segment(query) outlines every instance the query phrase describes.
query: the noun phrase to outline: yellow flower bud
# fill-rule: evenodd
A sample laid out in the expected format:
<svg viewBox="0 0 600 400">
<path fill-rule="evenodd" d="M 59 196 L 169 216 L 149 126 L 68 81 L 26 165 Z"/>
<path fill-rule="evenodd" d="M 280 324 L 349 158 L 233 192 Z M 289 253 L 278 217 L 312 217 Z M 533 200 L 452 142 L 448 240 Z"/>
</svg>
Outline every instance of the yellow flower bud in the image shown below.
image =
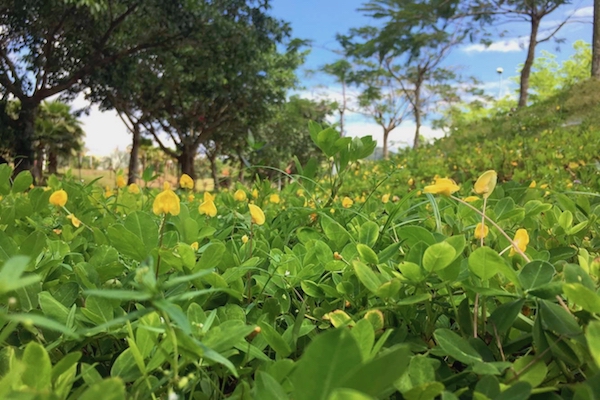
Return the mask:
<svg viewBox="0 0 600 400">
<path fill-rule="evenodd" d="M 69 214 L 67 217 L 71 222 L 74 227 L 79 228 L 81 224 L 81 221 L 76 217 L 72 214 Z"/>
<path fill-rule="evenodd" d="M 496 185 L 497 181 L 497 173 L 493 170 L 488 170 L 481 175 L 476 182 L 474 186 L 474 190 L 477 194 L 481 195 L 485 198 L 488 198 L 493 191 Z"/>
<path fill-rule="evenodd" d="M 190 245 L 193 250 L 196 251 L 198 250 L 199 246 L 198 242 L 196 242 L 198 241 L 194 242 Z"/>
<path fill-rule="evenodd" d="M 513 241 L 514 241 L 517 248 L 523 252 L 525 252 L 526 249 L 529 242 L 529 237 L 527 231 L 524 229 L 518 229 L 515 234 Z M 510 251 L 510 256 L 514 256 L 517 252 L 513 246 Z"/>
<path fill-rule="evenodd" d="M 187 174 L 183 174 L 180 178 L 179 183 L 181 188 L 188 189 L 194 189 L 194 180 Z"/>
<path fill-rule="evenodd" d="M 353 201 L 352 199 L 346 196 L 342 200 L 342 205 L 344 208 L 348 208 L 352 206 L 354 202 Z"/>
<path fill-rule="evenodd" d="M 175 216 L 180 213 L 180 200 L 178 196 L 171 190 L 167 188 L 157 195 L 154 200 L 153 205 L 153 213 L 157 215 L 166 214 L 170 214 Z"/>
<path fill-rule="evenodd" d="M 449 196 L 460 189 L 458 185 L 451 179 L 445 178 L 437 178 L 434 185 L 430 185 L 425 187 L 423 191 L 425 193 L 437 194 L 441 194 L 447 196 Z"/>
<path fill-rule="evenodd" d="M 475 196 L 469 196 L 464 199 L 465 202 L 470 203 L 474 202 L 480 199 L 479 197 Z"/>
<path fill-rule="evenodd" d="M 128 192 L 134 194 L 139 194 L 140 192 L 139 186 L 135 183 L 133 183 L 128 186 Z"/>
<path fill-rule="evenodd" d="M 247 200 L 247 196 L 245 191 L 240 189 L 238 189 L 234 194 L 234 199 L 237 201 L 241 202 Z"/>
<path fill-rule="evenodd" d="M 384 194 L 382 197 L 382 201 L 384 204 L 388 203 L 390 198 L 390 194 Z"/>
<path fill-rule="evenodd" d="M 269 198 L 269 201 L 272 203 L 276 204 L 280 203 L 280 196 L 277 194 L 271 194 Z"/>
<path fill-rule="evenodd" d="M 475 229 L 474 235 L 475 239 L 479 239 L 487 237 L 487 236 L 489 232 L 489 228 L 485 225 L 480 224 L 482 223 L 478 223 Z"/>
<path fill-rule="evenodd" d="M 68 197 L 67 192 L 61 189 L 57 191 L 53 192 L 49 198 L 49 203 L 55 206 L 57 206 L 64 207 L 68 200 Z"/>
<path fill-rule="evenodd" d="M 241 239 L 242 243 L 245 244 L 249 241 L 249 239 L 247 235 L 243 235 Z"/>
<path fill-rule="evenodd" d="M 264 224 L 266 219 L 263 210 L 259 207 L 253 204 L 248 204 L 251 217 L 251 222 L 258 225 L 262 225 Z"/>
<path fill-rule="evenodd" d="M 122 188 L 126 186 L 127 184 L 126 180 L 123 175 L 117 175 L 116 180 L 116 185 L 118 188 Z"/>
<path fill-rule="evenodd" d="M 257 189 L 255 189 L 257 188 L 253 189 L 252 193 L 252 197 L 255 199 L 258 198 L 259 194 Z"/>
</svg>

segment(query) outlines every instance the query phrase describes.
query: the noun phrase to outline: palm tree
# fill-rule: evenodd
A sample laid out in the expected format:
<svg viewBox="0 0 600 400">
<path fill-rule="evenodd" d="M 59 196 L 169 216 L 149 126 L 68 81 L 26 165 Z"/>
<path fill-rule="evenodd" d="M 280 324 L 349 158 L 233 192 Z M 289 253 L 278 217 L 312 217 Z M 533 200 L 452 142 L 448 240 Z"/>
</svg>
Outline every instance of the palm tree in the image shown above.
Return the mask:
<svg viewBox="0 0 600 400">
<path fill-rule="evenodd" d="M 59 101 L 45 101 L 40 107 L 36 121 L 36 141 L 37 145 L 36 149 L 37 153 L 36 158 L 36 171 L 41 178 L 43 171 L 43 166 L 44 157 L 47 157 L 48 165 L 48 173 L 53 174 L 57 173 L 59 156 L 65 158 L 70 157 L 73 153 L 81 150 L 83 146 L 83 138 L 85 134 L 77 117 L 72 113 L 71 106 Z"/>
</svg>

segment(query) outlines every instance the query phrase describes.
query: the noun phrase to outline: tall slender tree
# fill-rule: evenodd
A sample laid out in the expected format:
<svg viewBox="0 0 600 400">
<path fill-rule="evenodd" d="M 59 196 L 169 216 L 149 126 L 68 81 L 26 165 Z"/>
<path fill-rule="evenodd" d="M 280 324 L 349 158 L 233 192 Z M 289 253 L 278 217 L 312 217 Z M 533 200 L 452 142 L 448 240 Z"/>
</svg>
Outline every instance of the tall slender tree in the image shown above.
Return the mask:
<svg viewBox="0 0 600 400">
<path fill-rule="evenodd" d="M 193 2 L 182 0 L 165 1 L 159 0 L 138 1 L 122 0 L 113 0 L 86 2 L 35 0 L 0 0 L 0 84 L 6 92 L 20 100 L 21 108 L 14 128 L 16 132 L 13 151 L 16 161 L 16 172 L 31 168 L 34 157 L 34 143 L 35 121 L 39 106 L 43 100 L 67 90 L 79 91 L 83 89 L 83 81 L 92 74 L 107 68 L 119 60 L 137 57 L 141 54 L 147 54 L 161 48 L 173 48 L 180 44 L 189 33 L 198 29 L 199 24 L 210 24 L 203 16 L 213 2 L 208 0 Z"/>
<path fill-rule="evenodd" d="M 600 0 L 594 0 L 593 30 L 592 49 L 592 57 L 591 76 L 597 79 L 600 79 Z"/>
</svg>

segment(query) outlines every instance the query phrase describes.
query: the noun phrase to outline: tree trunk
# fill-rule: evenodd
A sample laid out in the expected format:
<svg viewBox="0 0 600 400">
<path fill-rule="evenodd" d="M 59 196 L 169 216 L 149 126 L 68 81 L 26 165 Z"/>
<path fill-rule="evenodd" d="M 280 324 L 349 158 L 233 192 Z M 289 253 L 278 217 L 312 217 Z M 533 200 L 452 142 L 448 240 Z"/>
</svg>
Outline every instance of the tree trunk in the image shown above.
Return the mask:
<svg viewBox="0 0 600 400">
<path fill-rule="evenodd" d="M 51 174 L 57 174 L 58 168 L 58 156 L 56 150 L 52 149 L 48 151 L 48 173 Z"/>
<path fill-rule="evenodd" d="M 138 176 L 139 155 L 139 151 L 141 143 L 141 135 L 139 125 L 134 124 L 133 128 L 132 137 L 132 145 L 130 153 L 130 157 L 128 171 L 128 184 L 136 183 Z"/>
<path fill-rule="evenodd" d="M 239 160 L 240 164 L 240 168 L 238 174 L 238 181 L 243 184 L 244 182 L 244 178 L 245 164 L 241 154 L 238 153 Z"/>
<path fill-rule="evenodd" d="M 389 157 L 388 140 L 388 138 L 390 131 L 386 129 L 384 129 L 383 136 L 383 157 L 386 161 Z"/>
<path fill-rule="evenodd" d="M 211 170 L 211 175 L 214 182 L 214 191 L 218 191 L 219 189 L 219 183 L 217 166 L 216 159 L 216 152 L 215 155 L 209 155 L 208 158 L 210 162 Z"/>
<path fill-rule="evenodd" d="M 537 38 L 540 20 L 536 17 L 532 17 L 531 22 L 531 26 L 530 39 L 528 48 L 527 57 L 520 75 L 520 86 L 518 107 L 525 107 L 527 104 L 529 84 L 531 69 L 535 59 L 535 50 L 537 43 Z"/>
<path fill-rule="evenodd" d="M 32 173 L 34 177 L 38 183 L 42 181 L 43 175 L 43 167 L 45 147 L 40 141 L 36 147 L 36 156 L 33 168 Z"/>
<path fill-rule="evenodd" d="M 342 81 L 342 106 L 340 109 L 340 136 L 342 137 L 346 136 L 344 134 L 344 116 L 346 108 L 346 85 L 345 81 Z"/>
<path fill-rule="evenodd" d="M 35 153 L 34 149 L 35 121 L 36 115 L 39 104 L 34 102 L 22 102 L 17 123 L 17 128 L 14 151 L 15 158 L 14 162 L 15 166 L 14 173 L 15 177 L 19 173 L 26 170 L 32 170 Z"/>
<path fill-rule="evenodd" d="M 195 165 L 194 164 L 196 152 L 196 148 L 192 146 L 186 146 L 184 145 L 182 149 L 181 155 L 178 157 L 178 161 L 179 167 L 181 174 L 186 174 L 190 176 L 194 181 L 196 180 Z"/>
<path fill-rule="evenodd" d="M 591 76 L 597 79 L 600 79 L 600 0 L 594 0 L 593 32 L 592 51 L 592 67 Z"/>
<path fill-rule="evenodd" d="M 422 122 L 421 107 L 420 90 L 421 92 L 421 84 L 420 82 L 415 85 L 414 109 L 413 112 L 416 126 L 414 139 L 413 144 L 413 149 L 419 148 L 420 134 L 420 130 Z"/>
</svg>

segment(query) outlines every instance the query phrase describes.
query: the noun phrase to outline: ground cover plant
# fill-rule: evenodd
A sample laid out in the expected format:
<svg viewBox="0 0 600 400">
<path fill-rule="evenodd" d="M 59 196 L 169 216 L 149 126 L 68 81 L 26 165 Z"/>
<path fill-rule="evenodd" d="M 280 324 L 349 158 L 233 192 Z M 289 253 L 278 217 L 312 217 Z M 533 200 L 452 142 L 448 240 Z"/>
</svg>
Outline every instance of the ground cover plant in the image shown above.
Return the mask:
<svg viewBox="0 0 600 400">
<path fill-rule="evenodd" d="M 13 181 L 8 165 L 0 165 L 0 398 L 7 399 L 377 399 L 495 399 L 558 398 L 593 399 L 600 395 L 597 376 L 600 365 L 599 227 L 600 197 L 599 192 L 548 187 L 512 178 L 494 170 L 471 168 L 469 178 L 453 180 L 428 171 L 437 160 L 411 171 L 394 161 L 367 166 L 364 160 L 376 148 L 373 139 L 340 138 L 336 130 L 311 123 L 310 136 L 329 161 L 322 176 L 314 164 L 296 165 L 298 173 L 279 191 L 267 180 L 217 193 L 196 193 L 192 179 L 182 175 L 177 189 L 167 184 L 161 189 L 146 187 L 155 177 L 145 173 L 143 185 L 127 185 L 120 175 L 112 188 L 51 177 L 47 187 L 32 187 L 31 173 L 22 171 Z M 598 176 L 592 173 L 581 184 L 593 189 Z M 477 161 L 493 158 L 483 150 L 472 154 Z"/>
</svg>

